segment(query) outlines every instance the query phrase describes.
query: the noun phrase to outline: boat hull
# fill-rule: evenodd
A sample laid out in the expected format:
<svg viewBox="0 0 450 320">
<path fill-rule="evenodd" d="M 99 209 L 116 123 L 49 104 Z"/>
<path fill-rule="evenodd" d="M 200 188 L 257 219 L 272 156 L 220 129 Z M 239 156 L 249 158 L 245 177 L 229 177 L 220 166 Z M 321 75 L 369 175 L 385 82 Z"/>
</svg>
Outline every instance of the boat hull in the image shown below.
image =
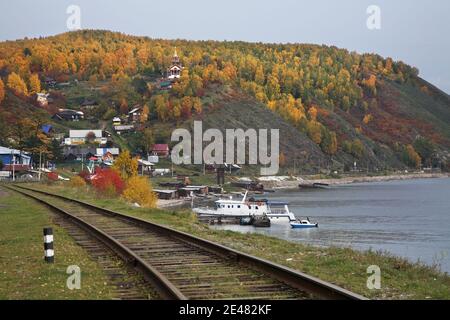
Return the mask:
<svg viewBox="0 0 450 320">
<path fill-rule="evenodd" d="M 303 229 L 314 228 L 318 228 L 318 224 L 292 224 L 291 222 L 291 227 L 294 229 Z"/>
</svg>

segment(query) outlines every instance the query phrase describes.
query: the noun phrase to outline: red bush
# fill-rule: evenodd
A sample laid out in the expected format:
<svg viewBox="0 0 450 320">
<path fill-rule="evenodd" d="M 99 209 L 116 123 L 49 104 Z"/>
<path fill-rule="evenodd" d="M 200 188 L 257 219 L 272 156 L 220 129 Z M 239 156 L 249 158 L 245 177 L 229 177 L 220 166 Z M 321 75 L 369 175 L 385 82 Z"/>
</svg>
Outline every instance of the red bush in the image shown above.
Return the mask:
<svg viewBox="0 0 450 320">
<path fill-rule="evenodd" d="M 125 186 L 124 182 L 116 171 L 111 169 L 106 169 L 96 168 L 95 175 L 91 177 L 92 184 L 96 190 L 102 194 L 109 195 L 121 194 Z"/>
<path fill-rule="evenodd" d="M 58 174 L 55 172 L 49 172 L 47 175 L 48 180 L 51 181 L 58 181 Z"/>
</svg>

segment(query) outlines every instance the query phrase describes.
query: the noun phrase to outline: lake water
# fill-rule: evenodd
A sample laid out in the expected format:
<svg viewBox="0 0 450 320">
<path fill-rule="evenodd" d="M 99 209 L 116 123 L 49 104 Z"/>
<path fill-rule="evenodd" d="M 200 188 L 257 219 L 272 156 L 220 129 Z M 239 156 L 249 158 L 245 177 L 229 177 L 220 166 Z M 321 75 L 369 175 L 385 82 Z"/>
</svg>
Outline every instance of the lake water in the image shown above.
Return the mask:
<svg viewBox="0 0 450 320">
<path fill-rule="evenodd" d="M 274 224 L 269 228 L 255 228 L 251 226 L 224 225 L 211 227 L 242 232 L 256 232 L 289 240 L 321 246 L 346 246 L 362 250 L 384 250 L 396 255 L 405 257 L 412 261 L 421 261 L 428 264 L 439 264 L 442 271 L 450 272 L 450 179 L 444 179 L 425 179 L 353 184 L 333 187 L 329 189 L 295 190 L 284 190 L 264 196 L 272 200 L 289 202 L 291 211 L 299 217 L 309 217 L 312 222 L 319 222 L 319 228 L 303 230 L 291 228 L 289 224 Z"/>
</svg>

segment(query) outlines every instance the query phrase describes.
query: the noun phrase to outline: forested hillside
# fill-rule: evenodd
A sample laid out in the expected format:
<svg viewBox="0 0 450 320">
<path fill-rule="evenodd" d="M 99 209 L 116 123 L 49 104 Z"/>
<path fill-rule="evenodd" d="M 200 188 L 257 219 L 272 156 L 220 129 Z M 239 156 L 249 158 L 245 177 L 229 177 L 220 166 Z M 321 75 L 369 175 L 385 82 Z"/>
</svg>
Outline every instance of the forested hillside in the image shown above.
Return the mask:
<svg viewBox="0 0 450 320">
<path fill-rule="evenodd" d="M 30 130 L 25 127 L 35 127 L 55 112 L 55 107 L 69 107 L 75 109 L 84 98 L 97 98 L 102 103 L 90 114 L 94 118 L 107 121 L 116 115 L 126 114 L 135 103 L 144 106 L 145 114 L 139 134 L 144 136 L 145 128 L 161 128 L 152 139 L 167 140 L 168 133 L 161 132 L 178 124 L 188 123 L 194 118 L 200 118 L 212 124 L 218 113 L 225 119 L 227 114 L 249 120 L 242 127 L 251 127 L 254 122 L 271 127 L 281 125 L 288 136 L 282 148 L 284 164 L 291 165 L 297 158 L 311 166 L 325 165 L 330 168 L 348 168 L 356 161 L 372 169 L 429 166 L 445 167 L 450 144 L 450 97 L 420 78 L 418 70 L 402 62 L 372 54 L 359 54 L 334 47 L 303 44 L 271 44 L 236 42 L 164 40 L 130 36 L 106 31 L 78 31 L 40 39 L 28 39 L 0 43 L 0 116 L 1 144 L 28 148 Z M 39 116 L 30 116 L 33 108 L 30 97 L 35 93 L 50 89 L 45 86 L 45 77 L 52 77 L 59 82 L 78 81 L 91 89 L 75 93 L 70 89 L 55 90 L 56 102 L 52 107 L 39 108 Z M 160 90 L 158 81 L 170 65 L 175 47 L 184 68 L 180 78 L 170 90 Z M 145 152 L 145 145 L 134 137 L 129 146 Z M 34 143 L 50 152 L 48 141 L 35 137 Z M 217 127 L 226 128 L 228 123 L 218 122 Z M 26 130 L 19 134 L 25 138 L 17 138 L 18 130 Z M 267 117 L 268 112 L 275 113 L 276 117 Z"/>
</svg>

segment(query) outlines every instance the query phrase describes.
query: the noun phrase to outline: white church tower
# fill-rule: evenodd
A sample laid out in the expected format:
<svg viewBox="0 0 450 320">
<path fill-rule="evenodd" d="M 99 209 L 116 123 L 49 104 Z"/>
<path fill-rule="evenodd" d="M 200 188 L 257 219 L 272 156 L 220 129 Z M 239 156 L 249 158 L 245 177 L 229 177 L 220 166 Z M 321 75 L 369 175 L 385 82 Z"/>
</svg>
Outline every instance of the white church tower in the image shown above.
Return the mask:
<svg viewBox="0 0 450 320">
<path fill-rule="evenodd" d="M 181 75 L 181 72 L 183 68 L 180 62 L 180 60 L 177 54 L 176 47 L 172 59 L 172 64 L 170 68 L 168 70 L 168 79 L 172 80 L 179 79 Z"/>
</svg>

